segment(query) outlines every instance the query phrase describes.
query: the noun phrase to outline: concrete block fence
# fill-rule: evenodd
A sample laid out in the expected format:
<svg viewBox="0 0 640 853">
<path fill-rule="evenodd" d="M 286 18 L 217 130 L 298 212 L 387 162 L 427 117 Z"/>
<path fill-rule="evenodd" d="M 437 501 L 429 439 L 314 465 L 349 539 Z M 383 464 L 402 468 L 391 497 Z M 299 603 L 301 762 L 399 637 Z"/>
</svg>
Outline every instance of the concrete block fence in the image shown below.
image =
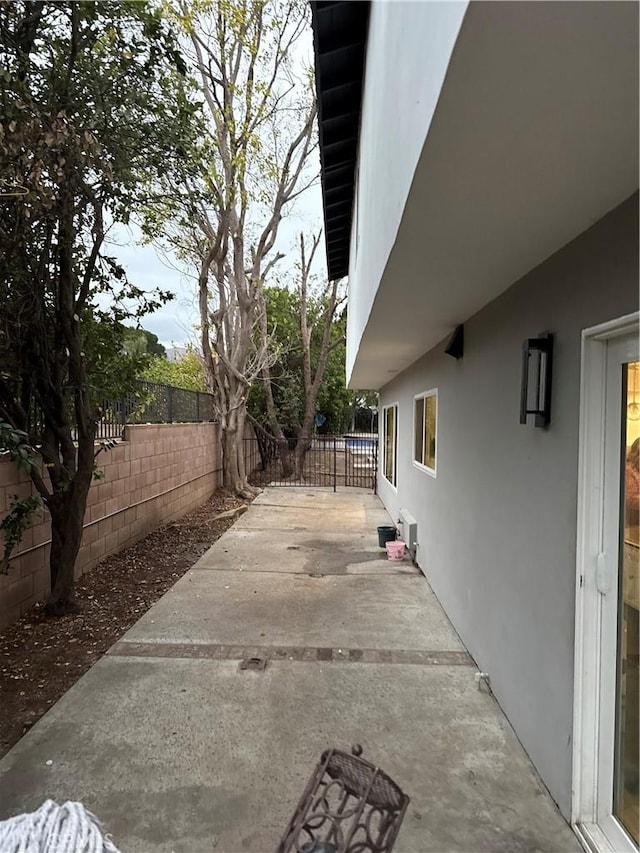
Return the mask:
<svg viewBox="0 0 640 853">
<path fill-rule="evenodd" d="M 94 482 L 90 490 L 85 517 L 82 545 L 76 567 L 77 578 L 105 557 L 133 543 L 154 529 L 181 516 L 205 502 L 222 483 L 222 463 L 219 427 L 214 423 L 133 425 L 125 427 L 124 440 L 98 457 L 98 466 L 104 473 L 104 479 Z M 49 572 L 50 526 L 47 512 L 40 511 L 15 552 L 8 575 L 0 575 L 0 627 L 10 624 L 47 597 L 49 590 Z M 36 493 L 28 477 L 20 472 L 14 463 L 0 456 L 0 519 L 7 512 L 12 495 L 26 496 Z"/>
</svg>

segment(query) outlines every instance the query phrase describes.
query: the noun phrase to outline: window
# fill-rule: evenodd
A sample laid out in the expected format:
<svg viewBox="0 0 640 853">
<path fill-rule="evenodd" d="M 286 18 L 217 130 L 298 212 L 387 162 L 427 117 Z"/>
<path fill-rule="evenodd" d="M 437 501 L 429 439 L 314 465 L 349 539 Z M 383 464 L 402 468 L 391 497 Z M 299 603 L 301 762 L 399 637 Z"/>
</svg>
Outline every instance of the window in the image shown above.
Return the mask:
<svg viewBox="0 0 640 853">
<path fill-rule="evenodd" d="M 397 403 L 383 408 L 383 473 L 386 479 L 394 486 L 396 486 L 397 472 L 397 416 L 398 408 Z"/>
<path fill-rule="evenodd" d="M 418 466 L 422 467 L 429 473 L 435 476 L 436 472 L 437 430 L 437 388 L 414 397 L 414 461 Z"/>
</svg>

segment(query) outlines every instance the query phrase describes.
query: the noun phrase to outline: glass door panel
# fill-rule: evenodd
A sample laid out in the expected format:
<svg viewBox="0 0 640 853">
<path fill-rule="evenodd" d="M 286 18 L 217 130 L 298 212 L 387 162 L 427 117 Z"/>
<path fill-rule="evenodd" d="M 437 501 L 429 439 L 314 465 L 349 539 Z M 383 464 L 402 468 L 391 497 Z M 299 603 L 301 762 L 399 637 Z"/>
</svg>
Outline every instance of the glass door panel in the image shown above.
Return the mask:
<svg viewBox="0 0 640 853">
<path fill-rule="evenodd" d="M 638 463 L 640 444 L 640 352 L 637 314 L 584 332 L 578 503 L 578 557 L 576 627 L 576 680 L 573 823 L 585 849 L 607 853 L 639 853 L 638 793 L 638 642 L 640 524 L 638 510 L 640 478 Z"/>
<path fill-rule="evenodd" d="M 613 808 L 614 815 L 638 845 L 640 833 L 639 800 L 639 658 L 640 640 L 639 629 L 640 593 L 639 589 L 640 523 L 639 519 L 640 481 L 640 362 L 623 363 L 621 483 L 618 618 L 618 636 L 616 662 L 616 706 Z"/>
</svg>

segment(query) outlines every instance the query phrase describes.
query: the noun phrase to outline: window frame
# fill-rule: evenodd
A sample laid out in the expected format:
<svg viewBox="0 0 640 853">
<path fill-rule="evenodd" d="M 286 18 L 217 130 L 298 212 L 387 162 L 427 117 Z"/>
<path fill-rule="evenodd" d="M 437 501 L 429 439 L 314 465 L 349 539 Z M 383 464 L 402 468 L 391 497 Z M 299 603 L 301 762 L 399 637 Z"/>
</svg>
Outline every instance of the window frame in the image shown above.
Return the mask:
<svg viewBox="0 0 640 853">
<path fill-rule="evenodd" d="M 382 406 L 382 459 L 381 474 L 384 479 L 393 489 L 397 491 L 398 470 L 398 424 L 399 404 L 398 401 Z M 393 470 L 394 480 L 389 480 L 386 475 L 387 463 L 387 410 L 394 409 L 394 430 L 393 453 L 393 461 L 392 466 Z"/>
<path fill-rule="evenodd" d="M 438 449 L 439 443 L 438 437 L 439 405 L 439 396 L 437 387 L 435 387 L 415 395 L 413 399 L 413 418 L 412 441 L 412 463 L 418 469 L 426 473 L 433 478 L 437 478 Z M 436 408 L 435 417 L 435 443 L 434 464 L 433 468 L 416 459 L 416 431 L 417 427 L 416 408 L 417 401 L 422 400 L 423 404 L 422 433 L 422 459 L 426 458 L 425 447 L 427 436 L 424 401 L 431 397 L 435 398 L 435 404 Z"/>
</svg>

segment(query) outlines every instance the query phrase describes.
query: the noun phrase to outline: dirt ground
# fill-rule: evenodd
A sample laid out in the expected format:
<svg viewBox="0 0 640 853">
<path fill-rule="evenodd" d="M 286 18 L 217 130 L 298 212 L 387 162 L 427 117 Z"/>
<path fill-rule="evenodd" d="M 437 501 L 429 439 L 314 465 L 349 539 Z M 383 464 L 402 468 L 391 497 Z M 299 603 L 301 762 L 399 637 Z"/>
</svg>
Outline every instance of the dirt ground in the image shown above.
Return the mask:
<svg viewBox="0 0 640 853">
<path fill-rule="evenodd" d="M 214 520 L 218 514 L 241 505 L 241 501 L 220 489 L 206 504 L 176 521 L 156 530 L 132 546 L 106 559 L 77 582 L 77 599 L 82 608 L 79 614 L 56 619 L 46 619 L 38 606 L 16 623 L 0 632 L 0 756 L 5 754 L 52 705 L 162 596 L 233 523 L 233 519 Z"/>
</svg>

